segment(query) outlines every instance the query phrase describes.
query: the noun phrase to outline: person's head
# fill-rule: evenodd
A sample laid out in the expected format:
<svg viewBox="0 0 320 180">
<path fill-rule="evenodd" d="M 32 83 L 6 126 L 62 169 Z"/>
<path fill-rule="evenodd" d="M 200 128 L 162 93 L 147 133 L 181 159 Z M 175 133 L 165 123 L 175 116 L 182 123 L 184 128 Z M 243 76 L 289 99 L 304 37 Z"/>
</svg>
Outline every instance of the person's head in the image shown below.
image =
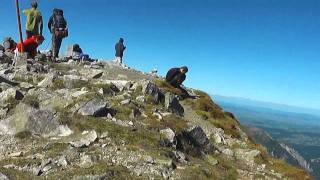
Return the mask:
<svg viewBox="0 0 320 180">
<path fill-rule="evenodd" d="M 122 38 L 120 38 L 119 41 L 120 43 L 124 43 L 124 39 Z"/>
<path fill-rule="evenodd" d="M 180 72 L 184 74 L 186 74 L 188 71 L 188 67 L 186 66 L 184 66 L 180 68 Z"/>
<path fill-rule="evenodd" d="M 34 0 L 31 4 L 31 7 L 37 9 L 38 5 L 39 4 L 35 1 Z"/>
<path fill-rule="evenodd" d="M 36 38 L 35 39 L 38 45 L 41 45 L 45 39 L 42 35 L 38 35 L 34 37 Z"/>
</svg>

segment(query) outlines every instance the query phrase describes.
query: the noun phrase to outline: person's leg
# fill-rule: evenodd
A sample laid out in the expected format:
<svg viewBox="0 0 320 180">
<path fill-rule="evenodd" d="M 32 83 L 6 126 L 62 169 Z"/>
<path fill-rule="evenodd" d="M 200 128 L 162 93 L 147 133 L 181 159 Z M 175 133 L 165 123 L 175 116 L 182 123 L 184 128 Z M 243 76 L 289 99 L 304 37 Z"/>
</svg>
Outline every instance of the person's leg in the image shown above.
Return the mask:
<svg viewBox="0 0 320 180">
<path fill-rule="evenodd" d="M 61 46 L 62 42 L 62 38 L 58 37 L 57 36 L 56 43 L 56 53 L 57 59 L 59 57 L 59 53 Z"/>
<path fill-rule="evenodd" d="M 52 58 L 55 59 L 56 57 L 56 38 L 53 32 L 52 37 L 52 45 L 51 49 L 52 53 Z"/>
</svg>

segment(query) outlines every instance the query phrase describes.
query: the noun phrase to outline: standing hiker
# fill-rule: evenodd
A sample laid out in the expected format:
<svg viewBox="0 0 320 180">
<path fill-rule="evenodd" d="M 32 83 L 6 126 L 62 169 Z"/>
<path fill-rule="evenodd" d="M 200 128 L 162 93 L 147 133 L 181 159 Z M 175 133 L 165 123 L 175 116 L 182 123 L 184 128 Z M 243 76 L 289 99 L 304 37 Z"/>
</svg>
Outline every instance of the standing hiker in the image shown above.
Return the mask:
<svg viewBox="0 0 320 180">
<path fill-rule="evenodd" d="M 68 36 L 68 32 L 67 23 L 64 17 L 63 10 L 59 9 L 55 9 L 53 10 L 53 14 L 50 18 L 48 23 L 48 27 L 52 35 L 52 54 L 53 58 L 58 58 L 63 38 L 67 37 Z"/>
<path fill-rule="evenodd" d="M 121 37 L 119 41 L 115 46 L 116 53 L 115 55 L 116 57 L 115 62 L 121 65 L 123 62 L 123 55 L 126 48 L 124 45 L 124 39 L 122 38 Z"/>
<path fill-rule="evenodd" d="M 34 2 L 31 4 L 32 8 L 24 10 L 23 12 L 26 16 L 27 17 L 26 26 L 26 31 L 27 39 L 31 37 L 31 36 L 42 35 L 43 29 L 43 19 L 41 13 L 38 9 L 38 3 L 36 2 Z"/>
</svg>

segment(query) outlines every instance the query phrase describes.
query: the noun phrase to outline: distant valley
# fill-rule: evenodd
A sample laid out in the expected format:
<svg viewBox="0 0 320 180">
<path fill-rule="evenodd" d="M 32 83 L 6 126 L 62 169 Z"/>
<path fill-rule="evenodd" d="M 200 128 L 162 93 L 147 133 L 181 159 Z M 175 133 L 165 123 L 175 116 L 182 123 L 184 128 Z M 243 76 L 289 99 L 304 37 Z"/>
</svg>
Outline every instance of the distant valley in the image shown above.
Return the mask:
<svg viewBox="0 0 320 180">
<path fill-rule="evenodd" d="M 251 135 L 256 142 L 262 144 L 268 148 L 269 153 L 274 153 L 275 157 L 286 159 L 286 161 L 296 166 L 301 166 L 307 169 L 312 170 L 312 174 L 318 179 L 320 179 L 320 113 L 316 110 L 269 103 L 267 103 L 240 98 L 236 98 L 219 96 L 213 96 L 214 100 L 226 110 L 234 113 L 237 117 L 246 127 L 248 135 Z M 300 161 L 299 163 L 296 159 Z"/>
</svg>

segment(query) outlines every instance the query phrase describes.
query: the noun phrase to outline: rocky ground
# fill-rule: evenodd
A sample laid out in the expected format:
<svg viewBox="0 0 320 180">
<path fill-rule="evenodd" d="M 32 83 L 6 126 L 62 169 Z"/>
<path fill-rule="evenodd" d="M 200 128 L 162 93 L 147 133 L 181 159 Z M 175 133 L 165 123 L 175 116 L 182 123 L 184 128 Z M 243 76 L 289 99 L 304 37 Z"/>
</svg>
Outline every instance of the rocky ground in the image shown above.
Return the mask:
<svg viewBox="0 0 320 180">
<path fill-rule="evenodd" d="M 208 95 L 200 91 L 189 89 L 190 93 L 198 95 L 199 99 L 187 99 L 183 100 L 178 98 L 179 91 L 164 82 L 162 78 L 153 73 L 144 73 L 108 62 L 79 63 L 71 59 L 65 62 L 57 63 L 48 62 L 45 58 L 20 62 L 15 67 L 11 66 L 12 60 L 4 55 L 0 59 L 0 168 L 0 179 L 139 179 L 294 179 L 312 179 L 309 175 L 302 170 L 287 165 L 281 161 L 270 158 L 262 147 L 253 143 L 242 130 L 241 126 L 232 113 L 225 112 L 211 100 Z"/>
</svg>

